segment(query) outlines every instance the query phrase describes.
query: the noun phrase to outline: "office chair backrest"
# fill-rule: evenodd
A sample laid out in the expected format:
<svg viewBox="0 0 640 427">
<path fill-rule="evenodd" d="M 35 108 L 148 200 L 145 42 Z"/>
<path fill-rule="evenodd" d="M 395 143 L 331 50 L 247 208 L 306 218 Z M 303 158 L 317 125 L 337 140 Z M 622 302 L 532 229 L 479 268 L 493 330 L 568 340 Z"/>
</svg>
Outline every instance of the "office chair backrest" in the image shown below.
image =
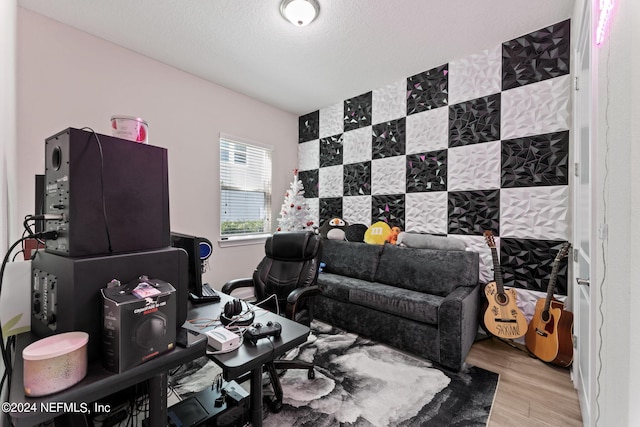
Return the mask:
<svg viewBox="0 0 640 427">
<path fill-rule="evenodd" d="M 257 300 L 262 301 L 272 294 L 276 294 L 281 314 L 285 312 L 287 295 L 293 290 L 300 287 L 316 285 L 321 254 L 321 237 L 310 231 L 308 232 L 277 232 L 267 239 L 265 243 L 265 256 L 254 272 L 253 278 Z M 276 311 L 275 302 L 271 300 L 263 306 L 271 311 Z"/>
</svg>

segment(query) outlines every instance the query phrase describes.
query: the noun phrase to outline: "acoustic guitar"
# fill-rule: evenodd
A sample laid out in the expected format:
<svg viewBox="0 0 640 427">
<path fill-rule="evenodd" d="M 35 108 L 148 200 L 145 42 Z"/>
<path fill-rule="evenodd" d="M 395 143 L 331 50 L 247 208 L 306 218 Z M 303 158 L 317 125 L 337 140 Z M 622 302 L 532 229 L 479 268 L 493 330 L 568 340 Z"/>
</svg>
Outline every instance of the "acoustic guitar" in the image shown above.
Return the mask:
<svg viewBox="0 0 640 427">
<path fill-rule="evenodd" d="M 500 264 L 493 235 L 491 231 L 487 230 L 484 234 L 485 239 L 492 253 L 494 272 L 494 281 L 487 284 L 484 289 L 487 300 L 487 306 L 484 315 L 484 321 L 485 329 L 490 333 L 500 338 L 509 339 L 514 339 L 523 336 L 527 331 L 527 322 L 526 318 L 522 312 L 517 306 L 517 295 L 514 289 L 504 289 L 501 265 Z"/>
<path fill-rule="evenodd" d="M 530 352 L 541 360 L 558 366 L 567 367 L 572 363 L 573 355 L 572 335 L 573 327 L 573 313 L 564 309 L 564 303 L 553 298 L 553 292 L 557 278 L 560 261 L 568 254 L 571 244 L 566 242 L 555 257 L 546 297 L 537 300 L 534 314 L 529 324 L 528 330 L 525 336 L 525 343 Z"/>
</svg>

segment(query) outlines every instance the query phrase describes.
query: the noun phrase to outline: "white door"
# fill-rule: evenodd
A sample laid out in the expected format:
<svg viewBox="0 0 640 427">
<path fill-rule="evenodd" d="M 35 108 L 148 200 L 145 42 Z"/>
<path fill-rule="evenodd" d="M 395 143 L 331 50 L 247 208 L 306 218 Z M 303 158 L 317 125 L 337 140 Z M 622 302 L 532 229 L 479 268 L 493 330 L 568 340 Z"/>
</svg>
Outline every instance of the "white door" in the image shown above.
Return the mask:
<svg viewBox="0 0 640 427">
<path fill-rule="evenodd" d="M 594 426 L 595 422 L 596 385 L 595 381 L 596 365 L 596 315 L 598 284 L 590 281 L 595 277 L 593 257 L 593 244 L 596 240 L 594 223 L 596 202 L 591 184 L 593 180 L 595 150 L 593 146 L 595 141 L 595 133 L 593 108 L 595 97 L 592 85 L 593 58 L 591 24 L 591 1 L 585 1 L 581 20 L 577 23 L 580 27 L 574 63 L 575 82 L 574 113 L 574 156 L 575 168 L 573 200 L 574 198 L 574 255 L 572 296 L 574 319 L 575 350 L 573 368 L 574 382 L 579 395 L 584 426 Z"/>
</svg>

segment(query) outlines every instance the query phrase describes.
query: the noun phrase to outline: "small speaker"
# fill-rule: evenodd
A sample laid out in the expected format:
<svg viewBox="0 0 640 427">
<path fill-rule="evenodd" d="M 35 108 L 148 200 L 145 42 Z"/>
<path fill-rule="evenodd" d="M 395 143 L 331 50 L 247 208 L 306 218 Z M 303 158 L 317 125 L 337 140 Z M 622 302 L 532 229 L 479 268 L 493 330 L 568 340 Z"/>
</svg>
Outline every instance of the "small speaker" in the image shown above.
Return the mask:
<svg viewBox="0 0 640 427">
<path fill-rule="evenodd" d="M 46 252 L 72 257 L 99 255 L 164 248 L 170 246 L 167 149 L 77 129 L 70 128 L 45 139 L 45 193 L 44 214 L 60 215 L 60 220 L 48 220 L 45 226 L 46 231 L 56 230 L 59 237 L 55 240 L 46 240 Z"/>
</svg>

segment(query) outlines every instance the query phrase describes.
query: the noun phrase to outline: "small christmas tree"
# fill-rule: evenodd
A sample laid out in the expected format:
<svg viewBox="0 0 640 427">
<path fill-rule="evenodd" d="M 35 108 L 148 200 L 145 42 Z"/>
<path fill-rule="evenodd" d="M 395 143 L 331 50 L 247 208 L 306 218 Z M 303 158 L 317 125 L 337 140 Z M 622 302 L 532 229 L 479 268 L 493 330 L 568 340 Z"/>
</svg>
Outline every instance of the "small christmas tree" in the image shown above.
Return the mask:
<svg viewBox="0 0 640 427">
<path fill-rule="evenodd" d="M 285 194 L 284 201 L 281 208 L 280 217 L 278 220 L 278 226 L 277 231 L 298 231 L 312 229 L 315 224 L 304 195 L 304 188 L 302 183 L 298 178 L 298 170 L 294 168 L 294 178 L 289 189 Z"/>
</svg>

